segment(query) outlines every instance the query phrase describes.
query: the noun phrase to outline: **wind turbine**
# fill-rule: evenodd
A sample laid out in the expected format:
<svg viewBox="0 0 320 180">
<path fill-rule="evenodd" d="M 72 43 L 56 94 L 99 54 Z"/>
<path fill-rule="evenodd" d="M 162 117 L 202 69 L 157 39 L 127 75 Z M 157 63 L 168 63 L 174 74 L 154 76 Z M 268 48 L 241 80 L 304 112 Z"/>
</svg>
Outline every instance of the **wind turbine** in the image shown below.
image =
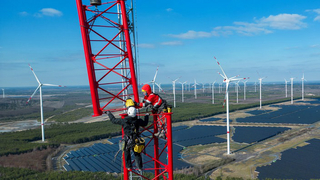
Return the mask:
<svg viewBox="0 0 320 180">
<path fill-rule="evenodd" d="M 159 66 L 158 66 L 154 77 L 152 81 L 151 82 L 153 86 L 152 88 L 154 88 L 152 90 L 155 94 L 155 86 L 156 84 L 159 88 L 160 89 L 161 88 L 159 84 L 157 84 L 155 80 L 156 80 L 156 78 Z M 159 90 L 159 92 L 160 92 L 160 91 Z"/>
<path fill-rule="evenodd" d="M 186 84 L 188 82 L 186 81 L 182 83 L 180 82 L 179 82 L 182 86 L 182 102 L 184 102 L 184 84 Z"/>
<path fill-rule="evenodd" d="M 194 85 L 191 86 L 194 86 L 194 91 L 195 99 L 197 99 L 197 91 L 195 90 L 197 90 L 196 87 L 198 85 L 199 85 L 196 81 L 196 79 L 194 79 Z"/>
<path fill-rule="evenodd" d="M 216 81 L 215 80 L 212 84 L 212 104 L 216 103 L 214 101 L 214 85 Z"/>
<path fill-rule="evenodd" d="M 173 85 L 173 89 L 174 101 L 174 107 L 176 107 L 176 102 L 175 89 L 175 84 L 178 79 L 180 79 L 180 77 L 175 80 L 172 80 Z"/>
<path fill-rule="evenodd" d="M 239 76 L 233 76 L 235 77 L 228 78 L 221 66 L 220 64 L 215 57 L 214 57 L 216 60 L 223 74 L 221 74 L 218 72 L 224 80 L 222 81 L 226 83 L 226 88 L 225 101 L 224 101 L 226 104 L 226 109 L 227 125 L 227 154 L 230 154 L 230 137 L 229 128 L 230 130 L 229 125 L 229 94 L 228 89 L 229 83 L 234 81 L 238 81 L 242 79 L 246 79 L 244 78 L 235 78 Z"/>
<path fill-rule="evenodd" d="M 5 89 L 2 88 L 3 94 L 3 98 L 5 98 Z"/>
<path fill-rule="evenodd" d="M 244 84 L 244 100 L 246 100 L 246 84 L 248 80 L 247 80 L 243 82 Z"/>
<path fill-rule="evenodd" d="M 287 90 L 287 84 L 289 81 L 288 82 L 285 78 L 284 81 L 285 79 L 285 91 L 286 97 L 288 97 Z"/>
<path fill-rule="evenodd" d="M 203 94 L 205 91 L 205 83 L 201 83 L 203 88 Z"/>
<path fill-rule="evenodd" d="M 51 86 L 62 87 L 61 85 L 45 84 L 41 83 L 37 77 L 33 69 L 30 65 L 29 63 L 29 66 L 37 81 L 39 85 L 38 86 L 36 89 L 27 101 L 26 103 L 30 103 L 29 102 L 38 90 L 39 90 L 40 94 L 40 107 L 41 119 L 41 123 L 42 137 L 42 141 L 46 140 L 45 139 L 44 134 L 44 127 L 43 114 L 43 110 L 42 93 L 42 86 Z"/>
<path fill-rule="evenodd" d="M 305 81 L 304 77 L 304 73 L 303 72 L 303 77 L 301 78 L 302 84 L 302 100 L 304 100 L 304 81 Z"/>
<path fill-rule="evenodd" d="M 291 104 L 293 104 L 293 79 L 295 78 L 290 78 L 291 82 Z"/>
<path fill-rule="evenodd" d="M 262 84 L 262 80 L 266 78 L 267 77 L 262 77 L 264 78 L 260 78 L 258 79 L 260 84 L 260 109 L 262 109 L 262 89 L 261 88 Z M 258 74 L 259 74 L 259 73 L 258 72 Z"/>
<path fill-rule="evenodd" d="M 235 89 L 236 87 L 235 91 L 236 89 L 236 96 L 237 94 L 236 98 L 237 96 L 237 101 L 236 101 L 238 104 L 238 97 L 239 85 L 239 81 L 235 82 Z"/>
</svg>

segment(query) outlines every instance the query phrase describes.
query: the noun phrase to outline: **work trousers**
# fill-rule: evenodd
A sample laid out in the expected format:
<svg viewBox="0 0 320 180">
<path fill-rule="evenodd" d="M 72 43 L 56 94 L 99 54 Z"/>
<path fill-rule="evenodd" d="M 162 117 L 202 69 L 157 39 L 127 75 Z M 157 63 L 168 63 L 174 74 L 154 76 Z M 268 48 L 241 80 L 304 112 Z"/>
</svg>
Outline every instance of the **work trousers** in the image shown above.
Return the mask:
<svg viewBox="0 0 320 180">
<path fill-rule="evenodd" d="M 133 151 L 133 149 L 127 149 L 124 151 L 126 166 L 126 168 L 132 168 L 131 157 L 131 151 L 134 152 L 135 159 L 137 167 L 140 169 L 142 169 L 142 167 L 143 167 L 141 154 Z"/>
</svg>

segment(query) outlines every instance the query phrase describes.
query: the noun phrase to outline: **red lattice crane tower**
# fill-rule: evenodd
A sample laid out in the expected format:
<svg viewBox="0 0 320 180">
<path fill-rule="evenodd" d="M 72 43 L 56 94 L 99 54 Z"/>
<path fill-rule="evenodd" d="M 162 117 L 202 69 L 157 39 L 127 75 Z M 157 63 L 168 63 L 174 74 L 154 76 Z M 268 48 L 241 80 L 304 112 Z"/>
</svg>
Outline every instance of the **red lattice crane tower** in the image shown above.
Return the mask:
<svg viewBox="0 0 320 180">
<path fill-rule="evenodd" d="M 127 9 L 125 0 L 116 0 L 112 1 L 108 0 L 102 4 L 100 0 L 90 0 L 90 5 L 84 5 L 81 0 L 76 0 L 82 38 L 92 101 L 93 109 L 93 116 L 100 116 L 105 111 L 121 111 L 125 108 L 109 108 L 112 102 L 124 102 L 129 97 L 133 96 L 135 101 L 139 102 L 138 84 L 137 82 L 135 52 L 135 43 L 131 41 L 134 36 L 133 16 L 129 16 L 133 11 L 132 7 Z M 153 179 L 173 179 L 172 142 L 171 117 L 172 113 L 162 113 L 160 114 L 153 114 L 153 123 L 142 131 L 152 133 L 151 138 L 146 142 L 146 146 L 153 144 L 153 154 L 149 154 L 143 150 L 143 154 L 151 160 L 143 163 L 152 163 L 153 167 L 146 170 L 153 171 L 155 176 Z M 159 143 L 160 138 L 154 135 L 158 130 L 159 126 L 165 127 L 165 137 L 160 140 L 165 142 L 160 148 Z M 124 179 L 129 179 L 129 172 L 125 167 L 125 161 L 123 160 Z M 149 179 L 138 173 L 133 170 L 130 174 L 135 174 L 142 178 Z M 162 156 L 166 156 L 165 161 L 159 159 Z M 127 114 L 122 114 L 123 119 Z"/>
</svg>

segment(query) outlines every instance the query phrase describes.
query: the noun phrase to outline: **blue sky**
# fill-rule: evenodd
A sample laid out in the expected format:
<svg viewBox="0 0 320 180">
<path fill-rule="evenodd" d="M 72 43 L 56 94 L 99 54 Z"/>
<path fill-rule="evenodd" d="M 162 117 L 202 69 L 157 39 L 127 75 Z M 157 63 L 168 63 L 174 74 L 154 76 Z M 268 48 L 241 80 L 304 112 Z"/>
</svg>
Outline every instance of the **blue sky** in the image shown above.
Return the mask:
<svg viewBox="0 0 320 180">
<path fill-rule="evenodd" d="M 181 81 L 193 82 L 195 78 L 199 82 L 223 81 L 216 71 L 221 71 L 215 61 L 214 56 L 218 59 L 228 76 L 250 77 L 250 82 L 255 82 L 260 77 L 268 76 L 264 81 L 281 81 L 285 78 L 296 77 L 296 81 L 300 80 L 304 71 L 307 81 L 320 80 L 320 32 L 320 2 L 316 0 L 278 0 L 258 1 L 254 0 L 242 1 L 235 0 L 227 1 L 205 0 L 196 1 L 168 0 L 154 0 L 150 1 L 136 0 L 136 22 L 138 39 L 140 70 L 140 78 L 142 83 L 150 81 L 153 77 L 157 66 L 159 66 L 157 81 L 161 83 L 171 83 L 169 77 L 173 79 L 181 76 Z M 77 85 L 87 85 L 88 83 L 77 10 L 75 0 L 64 1 L 60 0 L 37 1 L 33 0 L 2 1 L 0 25 L 0 87 L 38 86 L 27 64 L 32 66 L 42 83 L 60 84 L 68 86 Z M 83 4 L 89 4 L 87 0 L 83 0 Z"/>
</svg>

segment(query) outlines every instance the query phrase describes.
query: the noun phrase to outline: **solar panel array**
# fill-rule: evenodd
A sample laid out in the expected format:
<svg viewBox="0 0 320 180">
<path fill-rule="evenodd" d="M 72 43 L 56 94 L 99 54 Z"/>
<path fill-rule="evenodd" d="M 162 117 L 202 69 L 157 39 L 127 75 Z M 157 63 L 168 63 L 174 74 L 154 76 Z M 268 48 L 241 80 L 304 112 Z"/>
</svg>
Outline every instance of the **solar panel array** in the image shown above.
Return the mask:
<svg viewBox="0 0 320 180">
<path fill-rule="evenodd" d="M 122 156 L 120 152 L 115 158 L 116 153 L 119 149 L 119 143 L 120 137 L 118 138 L 114 138 L 110 140 L 115 144 L 107 144 L 97 143 L 90 147 L 81 148 L 76 151 L 70 151 L 64 158 L 65 162 L 64 169 L 67 171 L 73 171 L 71 170 L 80 171 L 88 171 L 95 172 L 99 171 L 110 172 L 115 172 L 120 173 L 122 170 Z M 173 159 L 174 163 L 174 169 L 179 168 L 186 167 L 190 166 L 190 165 L 178 159 L 179 152 L 184 148 L 177 145 L 173 145 L 173 151 L 174 155 Z M 154 163 L 149 157 L 142 153 L 143 162 L 144 162 L 143 168 L 146 170 L 149 170 L 154 167 Z M 153 155 L 154 151 L 153 141 L 151 141 L 149 145 L 145 148 L 145 153 Z M 161 162 L 167 162 L 167 154 L 163 153 L 159 158 Z M 165 143 L 163 140 L 159 141 L 159 145 L 162 149 Z M 147 143 L 150 139 L 145 137 Z M 132 156 L 132 160 L 135 160 L 134 156 Z M 135 163 L 133 163 L 134 168 Z"/>
<path fill-rule="evenodd" d="M 270 105 L 274 107 L 278 107 L 282 108 L 276 111 L 269 111 L 269 112 L 259 110 L 264 113 L 257 114 L 259 113 L 254 112 L 252 113 L 257 113 L 255 114 L 257 115 L 244 118 L 239 118 L 238 117 L 237 122 L 247 122 L 268 123 L 290 123 L 307 124 L 311 124 L 316 122 L 319 120 L 320 112 L 320 105 L 315 104 L 313 105 Z M 251 113 L 253 112 L 248 112 Z"/>
</svg>

